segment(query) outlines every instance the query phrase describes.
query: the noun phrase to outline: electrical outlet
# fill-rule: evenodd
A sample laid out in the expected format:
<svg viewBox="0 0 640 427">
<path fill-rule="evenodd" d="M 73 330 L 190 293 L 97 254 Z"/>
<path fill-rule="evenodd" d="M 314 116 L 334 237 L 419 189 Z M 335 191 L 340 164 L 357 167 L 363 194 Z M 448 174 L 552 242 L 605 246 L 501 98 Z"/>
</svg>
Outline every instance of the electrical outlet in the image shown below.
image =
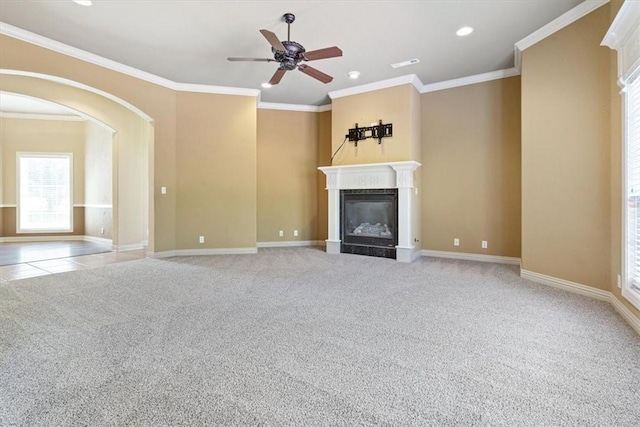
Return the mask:
<svg viewBox="0 0 640 427">
<path fill-rule="evenodd" d="M 199 243 L 202 243 L 200 244 L 204 243 L 204 236 L 199 236 Z"/>
<path fill-rule="evenodd" d="M 279 236 L 282 237 L 284 236 L 284 234 L 283 230 L 279 230 Z"/>
<path fill-rule="evenodd" d="M 293 236 L 296 237 L 298 236 L 298 230 L 294 230 L 293 232 Z"/>
<path fill-rule="evenodd" d="M 619 273 L 617 276 L 617 287 L 620 288 L 621 288 L 622 280 L 621 281 L 621 276 Z"/>
<path fill-rule="evenodd" d="M 103 236 L 104 232 L 104 227 L 101 227 L 101 233 Z"/>
<path fill-rule="evenodd" d="M 488 242 L 484 240 L 483 240 L 481 244 L 483 249 L 487 249 L 488 247 Z"/>
<path fill-rule="evenodd" d="M 166 186 L 162 186 L 161 189 L 161 194 L 167 194 L 167 190 Z"/>
<path fill-rule="evenodd" d="M 459 246 L 460 244 L 459 238 L 454 238 L 454 246 Z"/>
</svg>

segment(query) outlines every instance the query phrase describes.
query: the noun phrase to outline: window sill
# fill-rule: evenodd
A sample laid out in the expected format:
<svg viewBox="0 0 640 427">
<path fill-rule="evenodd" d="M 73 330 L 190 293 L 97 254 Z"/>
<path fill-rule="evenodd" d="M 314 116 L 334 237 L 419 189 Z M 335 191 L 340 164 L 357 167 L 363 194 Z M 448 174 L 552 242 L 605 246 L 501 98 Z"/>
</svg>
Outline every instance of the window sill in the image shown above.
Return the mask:
<svg viewBox="0 0 640 427">
<path fill-rule="evenodd" d="M 622 296 L 633 305 L 636 309 L 640 310 L 640 291 L 638 291 L 627 286 L 624 286 L 622 290 Z"/>
<path fill-rule="evenodd" d="M 73 233 L 73 229 L 67 229 L 63 230 L 59 229 L 40 229 L 34 230 L 28 229 L 30 230 L 18 230 L 17 229 L 16 234 L 54 234 Z"/>
</svg>

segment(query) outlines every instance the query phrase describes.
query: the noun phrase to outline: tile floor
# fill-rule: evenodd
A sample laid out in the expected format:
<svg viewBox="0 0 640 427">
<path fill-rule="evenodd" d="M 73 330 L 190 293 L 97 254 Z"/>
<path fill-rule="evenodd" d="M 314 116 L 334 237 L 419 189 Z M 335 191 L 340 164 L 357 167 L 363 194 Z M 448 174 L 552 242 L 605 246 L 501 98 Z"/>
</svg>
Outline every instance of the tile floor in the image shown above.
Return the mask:
<svg viewBox="0 0 640 427">
<path fill-rule="evenodd" d="M 119 262 L 141 259 L 146 257 L 146 251 L 140 250 L 138 251 L 112 252 L 53 259 L 42 261 L 37 261 L 10 265 L 0 266 L 0 283 L 5 283 L 9 281 L 44 275 L 70 271 L 94 267 Z"/>
</svg>

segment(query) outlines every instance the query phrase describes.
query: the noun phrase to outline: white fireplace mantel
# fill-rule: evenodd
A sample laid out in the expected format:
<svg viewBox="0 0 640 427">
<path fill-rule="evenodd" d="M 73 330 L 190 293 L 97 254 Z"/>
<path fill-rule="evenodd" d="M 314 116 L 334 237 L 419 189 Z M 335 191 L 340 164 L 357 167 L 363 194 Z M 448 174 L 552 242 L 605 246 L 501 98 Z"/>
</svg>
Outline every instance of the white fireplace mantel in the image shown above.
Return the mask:
<svg viewBox="0 0 640 427">
<path fill-rule="evenodd" d="M 396 162 L 321 167 L 317 168 L 326 175 L 326 188 L 328 192 L 328 238 L 326 242 L 326 252 L 336 254 L 341 253 L 340 218 L 340 190 L 347 189 L 385 189 L 394 188 L 398 189 L 398 246 L 396 246 L 396 259 L 400 262 L 411 262 L 414 257 L 413 232 L 412 228 L 413 198 L 413 173 L 421 164 L 415 161 Z"/>
</svg>

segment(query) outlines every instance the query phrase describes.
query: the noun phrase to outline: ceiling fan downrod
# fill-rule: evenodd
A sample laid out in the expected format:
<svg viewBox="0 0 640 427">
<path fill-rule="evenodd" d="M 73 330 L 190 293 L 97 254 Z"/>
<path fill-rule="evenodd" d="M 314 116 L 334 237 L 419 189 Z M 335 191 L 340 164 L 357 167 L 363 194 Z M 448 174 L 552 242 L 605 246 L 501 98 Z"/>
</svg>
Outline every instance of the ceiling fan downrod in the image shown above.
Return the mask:
<svg viewBox="0 0 640 427">
<path fill-rule="evenodd" d="M 295 20 L 295 15 L 292 13 L 285 13 L 283 16 L 283 20 L 287 23 L 288 27 L 287 32 L 287 41 L 290 41 L 290 24 L 294 22 Z"/>
</svg>

